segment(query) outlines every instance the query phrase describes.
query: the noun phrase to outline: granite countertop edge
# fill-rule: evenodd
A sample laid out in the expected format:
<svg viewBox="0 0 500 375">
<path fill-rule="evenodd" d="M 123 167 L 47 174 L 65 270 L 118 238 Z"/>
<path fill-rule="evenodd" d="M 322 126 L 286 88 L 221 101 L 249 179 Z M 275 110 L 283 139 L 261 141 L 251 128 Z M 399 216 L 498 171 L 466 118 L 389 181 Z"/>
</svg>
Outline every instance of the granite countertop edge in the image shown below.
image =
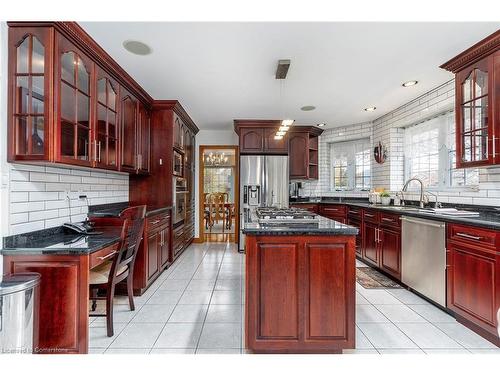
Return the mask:
<svg viewBox="0 0 500 375">
<path fill-rule="evenodd" d="M 488 229 L 500 230 L 500 221 L 488 220 L 483 219 L 480 217 L 455 217 L 447 215 L 428 213 L 405 211 L 393 208 L 393 206 L 374 205 L 367 202 L 353 201 L 347 199 L 340 202 L 336 201 L 323 200 L 319 201 L 310 201 L 290 202 L 290 204 L 328 204 L 347 205 L 370 209 L 379 210 L 399 215 L 419 218 L 431 220 L 451 223 L 472 225 Z"/>
</svg>

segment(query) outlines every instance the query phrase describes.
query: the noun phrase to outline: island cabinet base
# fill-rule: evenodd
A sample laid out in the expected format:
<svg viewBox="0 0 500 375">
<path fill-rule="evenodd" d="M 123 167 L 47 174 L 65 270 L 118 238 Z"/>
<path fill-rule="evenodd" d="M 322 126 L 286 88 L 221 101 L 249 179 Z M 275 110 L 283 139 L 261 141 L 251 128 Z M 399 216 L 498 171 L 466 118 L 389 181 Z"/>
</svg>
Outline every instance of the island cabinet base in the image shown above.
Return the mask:
<svg viewBox="0 0 500 375">
<path fill-rule="evenodd" d="M 330 236 L 246 235 L 246 289 L 245 312 L 246 346 L 248 350 L 257 353 L 341 353 L 343 349 L 351 349 L 355 347 L 355 236 L 334 235 Z"/>
</svg>

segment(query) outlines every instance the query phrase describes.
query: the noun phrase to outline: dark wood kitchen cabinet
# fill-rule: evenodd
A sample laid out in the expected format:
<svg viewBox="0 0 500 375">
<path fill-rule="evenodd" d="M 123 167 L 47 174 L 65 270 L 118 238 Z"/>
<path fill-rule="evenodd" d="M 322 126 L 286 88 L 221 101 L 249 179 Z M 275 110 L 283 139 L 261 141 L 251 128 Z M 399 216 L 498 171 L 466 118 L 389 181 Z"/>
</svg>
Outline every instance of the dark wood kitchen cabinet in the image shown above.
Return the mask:
<svg viewBox="0 0 500 375">
<path fill-rule="evenodd" d="M 239 135 L 239 140 L 240 154 L 253 154 L 288 155 L 288 133 L 280 140 L 275 140 L 274 137 L 282 122 L 278 120 L 234 120 L 234 125 L 236 133 Z"/>
<path fill-rule="evenodd" d="M 8 162 L 30 162 L 53 163 L 125 171 L 133 173 L 149 173 L 150 109 L 153 100 L 79 25 L 73 22 L 9 22 L 8 77 L 9 81 L 8 98 Z"/>
<path fill-rule="evenodd" d="M 358 228 L 358 233 L 356 237 L 356 255 L 362 258 L 363 241 L 362 226 L 363 218 L 362 213 L 362 209 L 355 207 L 347 206 L 347 224 Z"/>
<path fill-rule="evenodd" d="M 119 116 L 119 84 L 112 78 L 110 74 L 96 66 L 96 80 L 97 120 L 94 142 L 95 158 L 97 167 L 105 169 L 118 170 L 119 167 L 118 162 Z"/>
<path fill-rule="evenodd" d="M 56 137 L 55 158 L 62 163 L 91 167 L 96 160 L 97 155 L 91 135 L 95 132 L 92 108 L 95 99 L 93 82 L 94 78 L 94 63 L 76 46 L 57 32 L 55 51 L 56 49 L 55 68 L 56 75 L 55 94 L 57 100 L 55 128 Z"/>
<path fill-rule="evenodd" d="M 339 204 L 321 204 L 319 208 L 319 213 L 320 215 L 339 222 L 345 224 L 346 222 L 347 208 L 345 205 Z"/>
<path fill-rule="evenodd" d="M 289 175 L 290 179 L 297 179 L 301 180 L 314 179 L 318 179 L 319 177 L 318 162 L 319 164 L 318 153 L 319 137 L 323 131 L 317 127 L 311 126 L 294 126 L 290 128 L 289 139 Z"/>
<path fill-rule="evenodd" d="M 500 31 L 497 31 L 444 64 L 440 67 L 455 73 L 455 109 L 456 131 L 456 167 L 461 168 L 500 164 Z"/>
<path fill-rule="evenodd" d="M 456 224 L 447 224 L 447 307 L 455 313 L 458 321 L 466 325 L 496 344 L 500 346 L 500 341 L 497 330 L 498 324 L 497 312 L 500 308 L 500 232 L 491 230 Z"/>
<path fill-rule="evenodd" d="M 371 265 L 383 271 L 399 280 L 401 279 L 401 231 L 400 216 L 368 209 L 362 211 L 363 218 L 362 221 L 362 241 L 363 245 L 361 256 L 362 259 Z"/>
<path fill-rule="evenodd" d="M 25 27 L 21 28 L 9 28 L 8 43 L 8 74 L 9 78 L 8 91 L 8 161 L 38 161 L 49 160 L 53 151 L 52 132 L 53 103 L 54 97 L 52 79 L 54 29 L 47 27 Z"/>
</svg>

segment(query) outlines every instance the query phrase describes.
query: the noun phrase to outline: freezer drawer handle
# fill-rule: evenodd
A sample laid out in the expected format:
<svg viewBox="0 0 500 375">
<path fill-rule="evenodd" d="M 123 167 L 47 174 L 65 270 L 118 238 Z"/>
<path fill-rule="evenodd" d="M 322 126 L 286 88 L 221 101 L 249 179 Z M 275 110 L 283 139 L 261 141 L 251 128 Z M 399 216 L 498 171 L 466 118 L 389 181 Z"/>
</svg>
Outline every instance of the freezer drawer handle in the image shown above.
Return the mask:
<svg viewBox="0 0 500 375">
<path fill-rule="evenodd" d="M 476 240 L 480 240 L 484 237 L 469 235 L 469 234 L 457 232 L 456 234 L 457 236 L 469 239 Z"/>
</svg>

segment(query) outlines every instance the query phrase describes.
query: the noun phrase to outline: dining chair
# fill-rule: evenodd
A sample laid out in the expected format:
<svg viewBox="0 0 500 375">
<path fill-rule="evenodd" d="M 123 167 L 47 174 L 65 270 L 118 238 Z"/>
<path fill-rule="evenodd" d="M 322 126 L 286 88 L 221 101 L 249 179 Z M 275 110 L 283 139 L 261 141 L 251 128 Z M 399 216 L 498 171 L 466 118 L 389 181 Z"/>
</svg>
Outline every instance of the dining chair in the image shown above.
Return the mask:
<svg viewBox="0 0 500 375">
<path fill-rule="evenodd" d="M 106 300 L 106 314 L 90 314 L 90 316 L 106 316 L 107 336 L 109 337 L 113 336 L 113 302 L 116 284 L 126 280 L 130 311 L 135 310 L 133 295 L 133 273 L 135 260 L 143 235 L 146 206 L 142 205 L 128 208 L 122 211 L 119 216 L 123 221 L 120 239 L 116 253 L 112 260 L 107 261 L 90 270 L 89 282 L 90 296 L 92 303 L 91 310 L 95 312 L 97 305 L 96 300 Z M 99 295 L 99 292 L 104 292 L 104 295 Z"/>
<path fill-rule="evenodd" d="M 203 205 L 204 211 L 205 229 L 209 230 L 207 229 L 212 227 L 211 216 L 212 205 L 211 202 L 211 194 L 209 193 L 204 193 L 204 200 Z"/>
</svg>

